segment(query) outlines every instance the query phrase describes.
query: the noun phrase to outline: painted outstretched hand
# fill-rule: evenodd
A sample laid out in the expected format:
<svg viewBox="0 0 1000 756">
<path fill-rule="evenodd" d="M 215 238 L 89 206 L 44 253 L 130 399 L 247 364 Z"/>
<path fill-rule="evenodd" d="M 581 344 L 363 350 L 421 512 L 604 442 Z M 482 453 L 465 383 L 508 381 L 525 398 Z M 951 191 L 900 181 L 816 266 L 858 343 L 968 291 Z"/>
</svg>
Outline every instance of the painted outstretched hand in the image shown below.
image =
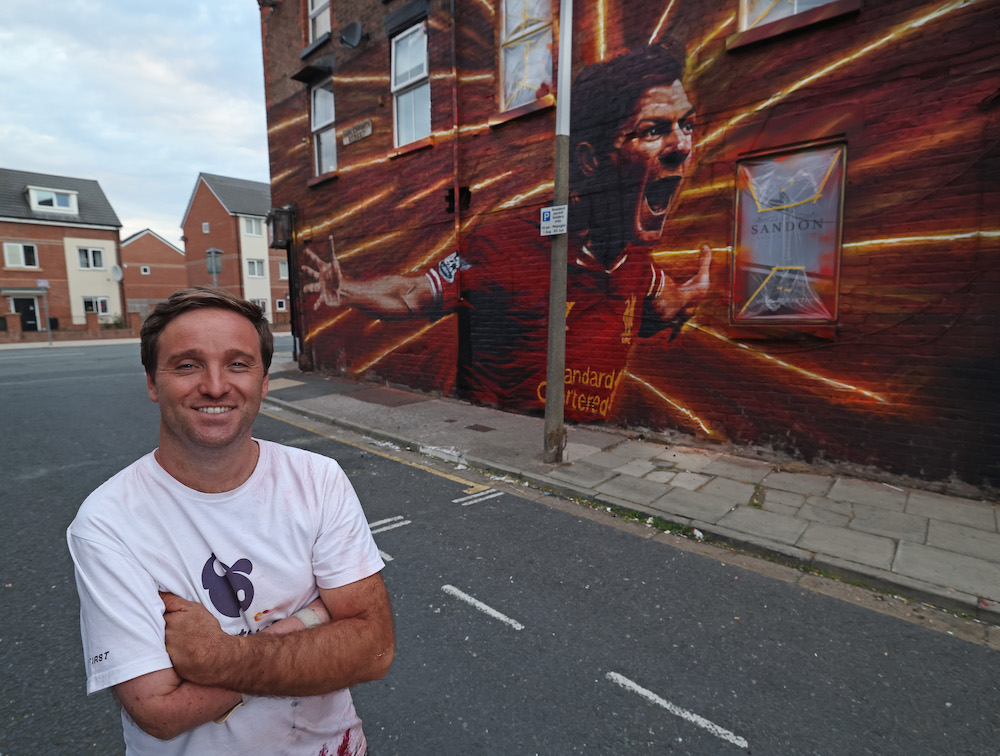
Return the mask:
<svg viewBox="0 0 1000 756">
<path fill-rule="evenodd" d="M 327 262 L 322 259 L 308 245 L 304 250 L 305 256 L 312 267 L 308 264 L 302 264 L 301 269 L 303 275 L 313 279 L 303 287 L 303 292 L 310 294 L 314 293 L 318 295 L 312 308 L 317 309 L 322 305 L 333 307 L 339 307 L 341 303 L 341 289 L 343 278 L 339 262 L 334 247 L 334 242 L 332 234 L 329 238 L 331 260 Z"/>
<path fill-rule="evenodd" d="M 706 297 L 709 291 L 710 281 L 710 270 L 712 258 L 712 251 L 709 244 L 703 243 L 700 248 L 700 264 L 699 271 L 687 281 L 677 288 L 684 301 L 680 309 L 685 310 L 691 308 Z"/>
</svg>

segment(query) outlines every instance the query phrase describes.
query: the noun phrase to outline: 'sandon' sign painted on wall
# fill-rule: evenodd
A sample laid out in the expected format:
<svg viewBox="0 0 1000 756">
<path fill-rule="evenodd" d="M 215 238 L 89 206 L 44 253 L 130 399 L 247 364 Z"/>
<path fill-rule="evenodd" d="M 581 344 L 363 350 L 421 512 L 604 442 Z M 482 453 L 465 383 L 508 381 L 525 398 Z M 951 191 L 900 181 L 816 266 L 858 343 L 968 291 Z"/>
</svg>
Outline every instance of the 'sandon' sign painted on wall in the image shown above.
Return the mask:
<svg viewBox="0 0 1000 756">
<path fill-rule="evenodd" d="M 548 236 L 560 234 L 567 232 L 568 205 L 560 205 L 558 206 L 552 206 L 541 209 L 541 227 L 540 232 L 542 236 Z"/>
</svg>

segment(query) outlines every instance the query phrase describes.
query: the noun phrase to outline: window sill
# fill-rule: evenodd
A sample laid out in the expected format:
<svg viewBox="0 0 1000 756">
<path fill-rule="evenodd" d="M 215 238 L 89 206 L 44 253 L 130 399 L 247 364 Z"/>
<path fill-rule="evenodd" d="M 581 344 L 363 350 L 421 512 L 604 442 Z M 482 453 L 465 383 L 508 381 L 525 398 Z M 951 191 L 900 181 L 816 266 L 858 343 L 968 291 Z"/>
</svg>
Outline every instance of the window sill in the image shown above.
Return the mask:
<svg viewBox="0 0 1000 756">
<path fill-rule="evenodd" d="M 430 148 L 434 145 L 434 136 L 429 136 L 397 148 L 388 156 L 390 160 L 398 158 L 408 154 Z"/>
<path fill-rule="evenodd" d="M 802 28 L 860 11 L 862 0 L 836 0 L 829 4 L 773 21 L 755 28 L 736 33 L 726 38 L 725 46 L 727 50 L 733 50 L 786 34 Z"/>
<path fill-rule="evenodd" d="M 307 182 L 307 187 L 312 188 L 316 187 L 338 178 L 340 174 L 336 171 L 332 171 L 310 178 Z"/>
<path fill-rule="evenodd" d="M 304 60 L 312 53 L 327 43 L 332 37 L 332 32 L 325 32 L 300 51 L 300 60 Z"/>
<path fill-rule="evenodd" d="M 488 121 L 488 125 L 492 128 L 496 127 L 539 111 L 548 109 L 554 106 L 556 101 L 553 94 L 548 94 L 534 101 L 518 107 L 491 116 Z"/>
</svg>

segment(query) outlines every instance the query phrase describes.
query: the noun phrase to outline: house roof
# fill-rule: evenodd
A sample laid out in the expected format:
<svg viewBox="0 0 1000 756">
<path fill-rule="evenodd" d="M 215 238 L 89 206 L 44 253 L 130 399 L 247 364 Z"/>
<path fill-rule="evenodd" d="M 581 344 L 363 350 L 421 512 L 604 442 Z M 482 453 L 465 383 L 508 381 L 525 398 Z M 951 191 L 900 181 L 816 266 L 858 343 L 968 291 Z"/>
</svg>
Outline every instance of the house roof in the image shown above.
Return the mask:
<svg viewBox="0 0 1000 756">
<path fill-rule="evenodd" d="M 271 207 L 270 185 L 266 183 L 216 175 L 202 172 L 199 176 L 184 214 L 181 225 L 185 224 L 199 185 L 203 180 L 230 215 L 246 215 L 266 217 Z"/>
<path fill-rule="evenodd" d="M 121 242 L 121 246 L 124 247 L 145 235 L 150 235 L 155 238 L 181 255 L 185 255 L 185 252 L 169 242 L 152 230 L 147 228 L 135 233 L 131 235 Z"/>
<path fill-rule="evenodd" d="M 0 168 L 0 218 L 10 218 L 29 221 L 42 221 L 56 223 L 60 225 L 80 225 L 103 226 L 118 228 L 122 225 L 100 186 L 96 180 L 84 179 Z M 49 213 L 33 210 L 30 204 L 27 188 L 31 186 L 56 190 L 77 192 L 78 213 L 74 215 L 63 213 Z"/>
</svg>

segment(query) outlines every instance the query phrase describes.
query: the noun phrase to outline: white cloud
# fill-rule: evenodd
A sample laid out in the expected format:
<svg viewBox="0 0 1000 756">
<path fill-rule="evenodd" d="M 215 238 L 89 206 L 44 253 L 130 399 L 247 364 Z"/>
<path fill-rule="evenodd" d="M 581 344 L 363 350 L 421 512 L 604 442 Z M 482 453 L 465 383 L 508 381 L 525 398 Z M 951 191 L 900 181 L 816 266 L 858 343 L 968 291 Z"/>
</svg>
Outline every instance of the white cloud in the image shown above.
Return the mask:
<svg viewBox="0 0 1000 756">
<path fill-rule="evenodd" d="M 4 0 L 0 7 L 0 103 L 0 167 L 98 179 L 123 224 L 122 239 L 146 226 L 181 247 L 179 224 L 199 171 L 268 181 L 267 148 L 259 12 L 250 0 L 178 1 L 151 4 L 129 0 L 74 0 L 53 4 L 27 0 Z"/>
</svg>

